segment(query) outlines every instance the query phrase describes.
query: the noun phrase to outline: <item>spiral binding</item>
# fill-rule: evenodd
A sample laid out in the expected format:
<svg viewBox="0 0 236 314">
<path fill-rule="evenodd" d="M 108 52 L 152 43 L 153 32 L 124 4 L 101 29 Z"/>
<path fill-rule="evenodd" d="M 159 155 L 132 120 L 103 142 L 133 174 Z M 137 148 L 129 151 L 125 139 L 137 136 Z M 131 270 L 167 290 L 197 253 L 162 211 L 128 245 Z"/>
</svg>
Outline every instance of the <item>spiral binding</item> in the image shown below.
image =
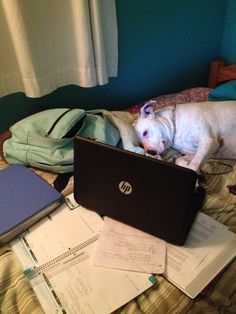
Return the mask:
<svg viewBox="0 0 236 314">
<path fill-rule="evenodd" d="M 26 270 L 25 273 L 29 279 L 31 279 L 36 276 L 42 273 L 49 268 L 50 268 L 55 265 L 59 262 L 67 258 L 72 255 L 76 254 L 77 252 L 81 250 L 98 240 L 99 236 L 99 234 L 96 235 L 84 242 L 70 249 L 66 252 L 47 262 L 46 262 L 41 265 L 37 267 L 31 268 Z"/>
</svg>

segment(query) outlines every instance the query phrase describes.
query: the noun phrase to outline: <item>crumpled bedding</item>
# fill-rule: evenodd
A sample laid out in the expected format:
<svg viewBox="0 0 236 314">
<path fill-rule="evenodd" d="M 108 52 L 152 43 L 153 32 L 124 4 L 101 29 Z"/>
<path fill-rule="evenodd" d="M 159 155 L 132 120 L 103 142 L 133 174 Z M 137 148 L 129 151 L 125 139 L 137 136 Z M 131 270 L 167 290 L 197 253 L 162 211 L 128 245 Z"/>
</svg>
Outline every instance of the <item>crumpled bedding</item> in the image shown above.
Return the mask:
<svg viewBox="0 0 236 314">
<path fill-rule="evenodd" d="M 188 297 L 173 285 L 160 275 L 157 275 L 157 283 L 152 287 L 124 306 L 114 313 L 132 314 L 151 313 L 155 314 L 178 313 L 236 313 L 236 260 L 234 260 L 216 280 L 204 291 L 199 296 L 193 300 Z M 201 210 L 215 219 L 228 226 L 232 232 L 236 232 L 236 197 L 235 193 L 236 177 L 236 161 L 230 160 L 214 160 L 212 159 L 203 166 L 202 173 L 204 180 L 204 186 L 207 192 L 205 200 Z M 43 313 L 35 295 L 21 269 L 21 266 L 8 245 L 0 247 L 0 313 L 6 314 L 13 313 L 27 314 L 32 313 L 34 314 Z M 207 96 L 209 90 L 205 89 L 198 92 L 188 90 L 170 97 L 171 101 L 181 99 L 180 102 L 187 102 L 191 101 L 190 93 L 194 94 L 194 101 L 203 101 Z M 58 175 L 56 174 L 36 169 L 32 169 L 39 175 L 52 184 Z M 73 177 L 71 177 L 69 182 L 62 192 L 66 196 L 73 192 Z M 171 162 L 179 153 L 171 149 L 164 155 L 165 159 Z M 129 139 L 129 133 L 125 127 L 123 131 L 124 135 L 128 139 L 126 148 L 134 147 L 136 143 Z M 139 104 L 128 111 L 133 115 L 128 115 L 132 121 L 140 108 L 141 104 Z M 170 104 L 169 95 L 164 98 L 158 98 L 158 105 L 162 107 L 162 101 L 164 101 L 166 106 Z M 0 169 L 6 168 L 7 164 L 2 160 L 0 160 Z M 117 116 L 124 114 L 117 112 Z M 190 97 L 186 100 L 187 95 Z"/>
<path fill-rule="evenodd" d="M 156 284 L 136 298 L 120 309 L 116 313 L 134 314 L 141 313 L 210 313 L 236 313 L 236 261 L 234 261 L 217 279 L 211 286 L 194 300 L 192 300 L 184 294 L 162 276 L 158 275 Z M 33 313 L 43 313 L 43 312 L 27 279 L 22 272 L 19 263 L 8 245 L 6 245 L 0 248 L 0 313 L 20 313 L 24 314 Z M 203 206 L 202 211 L 220 222 L 226 224 L 234 232 L 236 232 L 236 195 L 231 193 L 226 186 L 236 184 L 236 161 L 224 160 L 225 164 L 229 165 L 233 168 L 229 173 L 223 174 L 226 170 L 226 166 L 221 164 L 216 164 L 215 159 L 204 166 L 204 171 L 209 174 L 204 174 L 205 182 L 204 184 L 207 191 L 207 195 Z M 39 170 L 34 170 L 51 184 L 55 179 L 57 175 Z M 63 193 L 65 195 L 70 194 L 73 190 L 73 176 Z M 175 151 L 169 151 L 168 153 L 170 160 L 175 155 Z M 1 160 L 0 168 L 4 168 L 7 165 Z M 217 173 L 223 173 L 215 175 L 210 174 L 215 172 L 217 167 Z"/>
</svg>

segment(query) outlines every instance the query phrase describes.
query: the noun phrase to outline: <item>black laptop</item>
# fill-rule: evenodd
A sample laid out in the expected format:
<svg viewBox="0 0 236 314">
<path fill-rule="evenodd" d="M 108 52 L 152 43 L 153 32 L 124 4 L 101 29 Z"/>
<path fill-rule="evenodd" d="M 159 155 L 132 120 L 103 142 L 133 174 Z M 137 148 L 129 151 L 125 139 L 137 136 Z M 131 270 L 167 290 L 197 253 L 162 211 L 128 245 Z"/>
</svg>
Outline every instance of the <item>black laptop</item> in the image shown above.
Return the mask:
<svg viewBox="0 0 236 314">
<path fill-rule="evenodd" d="M 104 216 L 108 216 L 112 218 L 137 228 L 174 244 L 180 245 L 184 244 L 189 230 L 197 212 L 201 206 L 205 194 L 202 188 L 195 189 L 197 178 L 196 172 L 186 168 L 174 165 L 168 162 L 159 160 L 134 153 L 89 139 L 78 136 L 75 139 L 74 164 L 74 196 L 76 201 L 83 206 L 96 212 Z"/>
</svg>

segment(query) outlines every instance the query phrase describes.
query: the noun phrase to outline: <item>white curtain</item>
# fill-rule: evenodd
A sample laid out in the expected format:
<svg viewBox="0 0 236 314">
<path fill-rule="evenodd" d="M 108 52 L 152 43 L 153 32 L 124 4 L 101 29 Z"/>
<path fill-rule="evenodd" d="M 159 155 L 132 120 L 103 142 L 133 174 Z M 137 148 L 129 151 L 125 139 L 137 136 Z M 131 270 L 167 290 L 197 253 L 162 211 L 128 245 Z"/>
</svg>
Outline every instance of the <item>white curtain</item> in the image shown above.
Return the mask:
<svg viewBox="0 0 236 314">
<path fill-rule="evenodd" d="M 118 42 L 115 0 L 0 0 L 0 97 L 15 92 L 23 92 L 30 97 L 37 97 L 45 95 L 62 86 L 73 84 L 83 87 L 90 87 L 108 83 L 110 77 L 117 77 L 118 59 Z"/>
</svg>

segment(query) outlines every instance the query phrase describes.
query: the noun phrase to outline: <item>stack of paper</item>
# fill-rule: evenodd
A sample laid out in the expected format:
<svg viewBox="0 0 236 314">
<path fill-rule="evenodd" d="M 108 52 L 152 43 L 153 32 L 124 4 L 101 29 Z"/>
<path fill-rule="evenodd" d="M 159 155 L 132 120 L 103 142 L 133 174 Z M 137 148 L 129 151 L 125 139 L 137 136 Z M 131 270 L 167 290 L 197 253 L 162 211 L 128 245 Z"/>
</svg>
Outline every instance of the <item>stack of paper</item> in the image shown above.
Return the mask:
<svg viewBox="0 0 236 314">
<path fill-rule="evenodd" d="M 146 272 L 161 274 L 175 285 L 191 298 L 195 298 L 216 276 L 221 271 L 225 268 L 236 255 L 236 235 L 232 232 L 224 225 L 203 213 L 199 212 L 190 231 L 186 241 L 183 246 L 172 245 L 148 234 L 106 217 L 99 240 L 96 245 L 92 261 L 93 265 L 121 269 L 127 269 L 135 271 Z"/>
</svg>

